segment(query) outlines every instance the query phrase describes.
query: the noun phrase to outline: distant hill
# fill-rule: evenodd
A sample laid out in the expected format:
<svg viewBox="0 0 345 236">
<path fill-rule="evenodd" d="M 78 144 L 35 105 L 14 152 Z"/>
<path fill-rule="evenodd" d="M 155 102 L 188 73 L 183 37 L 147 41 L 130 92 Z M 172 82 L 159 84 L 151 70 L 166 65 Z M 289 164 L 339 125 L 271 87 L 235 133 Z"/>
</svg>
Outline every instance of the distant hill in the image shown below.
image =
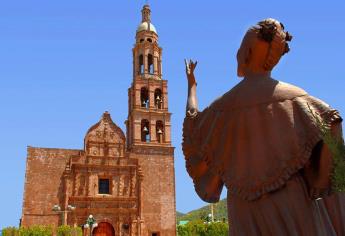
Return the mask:
<svg viewBox="0 0 345 236">
<path fill-rule="evenodd" d="M 203 207 L 189 212 L 185 214 L 178 212 L 177 213 L 177 222 L 181 221 L 182 220 L 189 220 L 189 221 L 193 220 L 204 219 L 207 215 L 211 213 L 211 211 L 210 204 L 207 205 Z M 217 203 L 213 204 L 214 210 L 214 218 L 217 220 L 222 220 L 223 218 L 228 219 L 227 212 L 227 199 L 225 198 Z"/>
<path fill-rule="evenodd" d="M 177 211 L 176 214 L 177 219 L 178 219 L 184 216 L 185 214 Z"/>
</svg>

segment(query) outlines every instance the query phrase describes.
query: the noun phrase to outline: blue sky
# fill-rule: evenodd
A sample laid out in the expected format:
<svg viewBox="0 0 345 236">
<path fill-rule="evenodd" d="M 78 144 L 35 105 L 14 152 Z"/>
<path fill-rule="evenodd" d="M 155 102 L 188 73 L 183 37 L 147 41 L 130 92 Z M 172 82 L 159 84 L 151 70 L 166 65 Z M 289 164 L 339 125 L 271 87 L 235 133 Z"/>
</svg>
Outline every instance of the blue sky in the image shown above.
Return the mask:
<svg viewBox="0 0 345 236">
<path fill-rule="evenodd" d="M 123 130 L 127 114 L 127 91 L 132 79 L 132 57 L 131 50 L 134 44 L 135 30 L 141 19 L 140 10 L 145 1 L 127 1 L 103 0 L 99 1 L 79 0 L 68 1 L 22 0 L 0 1 L 0 140 L 1 154 L 0 177 L 1 181 L 0 210 L 0 227 L 18 224 L 21 214 L 27 145 L 45 147 L 82 148 L 84 135 L 89 127 L 98 121 L 102 113 L 108 109 L 113 119 Z M 191 180 L 186 174 L 181 147 L 181 133 L 186 97 L 186 84 L 183 59 L 191 57 L 199 61 L 196 73 L 198 84 L 199 105 L 201 109 L 239 82 L 236 73 L 236 53 L 246 29 L 261 19 L 272 17 L 281 20 L 294 37 L 291 45 L 291 52 L 284 57 L 273 73 L 274 78 L 300 86 L 311 94 L 324 100 L 345 115 L 344 69 L 345 41 L 345 1 L 228 1 L 224 0 L 202 1 L 165 1 L 151 0 L 152 20 L 158 31 L 160 45 L 163 49 L 163 75 L 169 82 L 169 102 L 173 125 L 172 134 L 173 144 L 176 148 L 175 154 L 177 210 L 186 212 L 206 204 L 195 195 Z"/>
</svg>

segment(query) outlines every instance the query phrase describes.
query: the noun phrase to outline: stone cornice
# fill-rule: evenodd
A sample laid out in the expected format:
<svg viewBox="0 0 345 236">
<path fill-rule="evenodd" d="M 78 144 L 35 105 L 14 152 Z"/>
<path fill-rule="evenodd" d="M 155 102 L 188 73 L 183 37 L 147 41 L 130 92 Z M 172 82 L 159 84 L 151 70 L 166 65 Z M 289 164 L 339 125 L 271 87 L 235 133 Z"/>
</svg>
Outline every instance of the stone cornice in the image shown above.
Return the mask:
<svg viewBox="0 0 345 236">
<path fill-rule="evenodd" d="M 76 170 L 90 170 L 99 172 L 100 171 L 109 171 L 114 170 L 125 169 L 136 168 L 139 166 L 136 164 L 129 165 L 131 164 L 124 165 L 120 165 L 114 164 L 116 165 L 102 164 L 72 164 L 72 168 L 73 168 Z"/>
<path fill-rule="evenodd" d="M 162 155 L 173 156 L 175 147 L 166 147 L 158 146 L 136 145 L 134 144 L 130 149 L 131 153 L 139 154 L 152 155 Z"/>
<path fill-rule="evenodd" d="M 69 201 L 88 202 L 90 201 L 95 202 L 110 202 L 114 203 L 119 202 L 128 202 L 132 201 L 133 202 L 137 201 L 137 198 L 135 197 L 116 197 L 109 195 L 105 195 L 103 198 L 101 194 L 100 196 L 96 197 L 78 196 L 71 196 L 69 197 Z"/>
</svg>

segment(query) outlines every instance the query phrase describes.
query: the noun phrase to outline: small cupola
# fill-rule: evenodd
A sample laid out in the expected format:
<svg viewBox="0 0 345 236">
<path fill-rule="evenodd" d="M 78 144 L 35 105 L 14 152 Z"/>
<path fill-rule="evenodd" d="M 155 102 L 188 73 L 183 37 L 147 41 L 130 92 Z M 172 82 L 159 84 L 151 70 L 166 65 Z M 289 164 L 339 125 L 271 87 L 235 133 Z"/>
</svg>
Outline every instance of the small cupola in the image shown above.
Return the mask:
<svg viewBox="0 0 345 236">
<path fill-rule="evenodd" d="M 155 27 L 151 22 L 151 13 L 150 6 L 146 4 L 143 8 L 141 12 L 142 12 L 142 21 L 140 25 L 139 25 L 137 29 L 137 33 L 144 31 L 153 32 L 157 34 L 156 28 Z"/>
</svg>

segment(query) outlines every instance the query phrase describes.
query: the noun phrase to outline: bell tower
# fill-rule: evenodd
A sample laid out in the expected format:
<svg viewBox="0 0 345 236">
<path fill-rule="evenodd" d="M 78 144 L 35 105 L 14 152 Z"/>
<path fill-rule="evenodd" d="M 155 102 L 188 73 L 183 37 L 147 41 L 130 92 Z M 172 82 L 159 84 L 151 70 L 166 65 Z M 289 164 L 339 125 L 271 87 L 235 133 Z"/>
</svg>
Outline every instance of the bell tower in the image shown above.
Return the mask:
<svg viewBox="0 0 345 236">
<path fill-rule="evenodd" d="M 151 11 L 149 5 L 144 5 L 142 12 L 142 19 L 136 31 L 135 43 L 132 50 L 133 60 L 133 79 L 130 87 L 128 90 L 128 117 L 126 123 L 127 149 L 130 157 L 137 158 L 142 174 L 142 190 L 140 198 L 142 199 L 140 208 L 141 212 L 140 217 L 137 221 L 140 225 L 140 229 L 141 235 L 155 236 L 159 235 L 172 236 L 176 236 L 175 182 L 174 169 L 174 148 L 171 144 L 171 114 L 168 109 L 168 81 L 163 79 L 162 70 L 162 49 L 158 43 L 158 35 L 155 27 L 151 22 Z"/>
<path fill-rule="evenodd" d="M 136 33 L 136 42 L 132 50 L 133 54 L 133 82 L 128 92 L 129 100 L 127 127 L 127 145 L 128 149 L 145 146 L 158 147 L 171 147 L 171 131 L 170 118 L 171 114 L 168 111 L 168 100 L 167 81 L 163 79 L 162 72 L 162 49 L 158 44 L 158 35 L 154 26 L 151 22 L 151 11 L 149 6 L 145 5 L 142 10 L 142 22 L 138 27 Z"/>
</svg>

